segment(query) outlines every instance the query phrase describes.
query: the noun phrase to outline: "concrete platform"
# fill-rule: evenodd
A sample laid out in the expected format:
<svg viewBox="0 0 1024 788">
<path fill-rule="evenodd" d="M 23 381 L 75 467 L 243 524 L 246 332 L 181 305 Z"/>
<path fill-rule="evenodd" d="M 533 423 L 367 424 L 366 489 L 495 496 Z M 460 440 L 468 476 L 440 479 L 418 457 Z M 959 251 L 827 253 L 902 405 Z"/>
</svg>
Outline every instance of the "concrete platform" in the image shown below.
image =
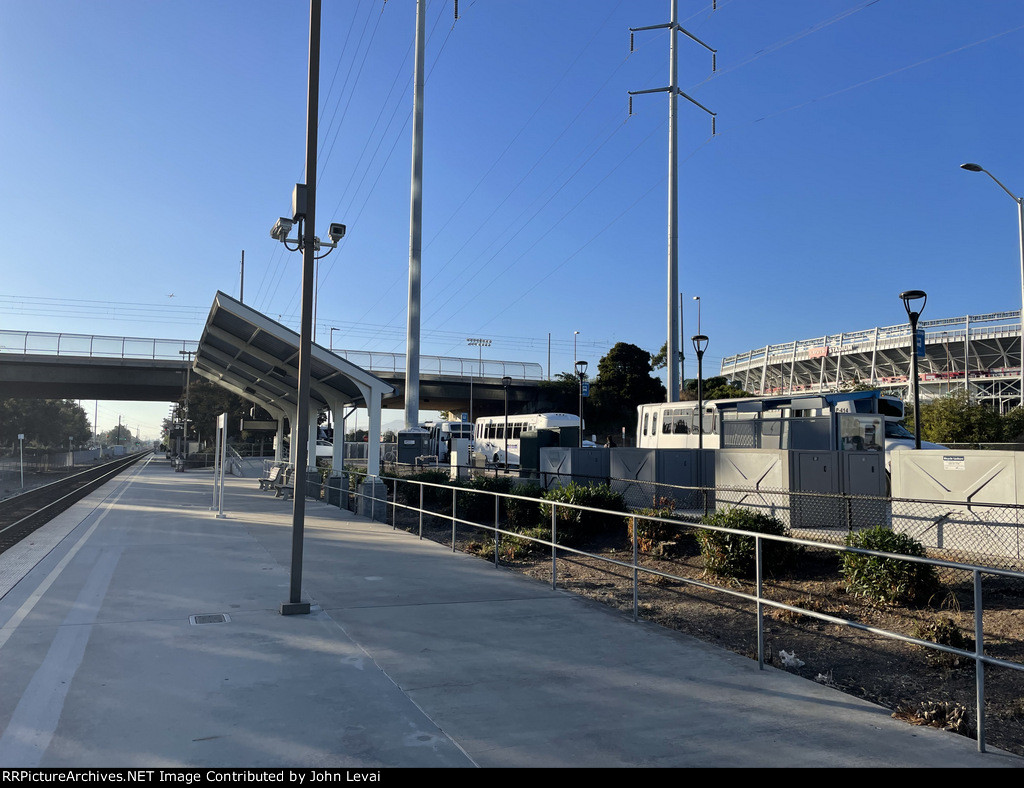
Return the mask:
<svg viewBox="0 0 1024 788">
<path fill-rule="evenodd" d="M 636 624 L 602 606 L 318 502 L 307 502 L 304 590 L 314 610 L 307 616 L 279 616 L 289 588 L 291 505 L 258 490 L 256 479 L 228 479 L 224 520 L 213 516 L 210 472 L 173 473 L 169 463 L 157 457 L 95 493 L 0 559 L 0 767 L 330 766 L 335 767 L 692 767 L 1022 766 L 1023 760 L 994 750 L 980 755 L 973 740 L 897 722 L 883 709 L 776 669 L 761 671 L 749 660 L 650 624 Z"/>
</svg>

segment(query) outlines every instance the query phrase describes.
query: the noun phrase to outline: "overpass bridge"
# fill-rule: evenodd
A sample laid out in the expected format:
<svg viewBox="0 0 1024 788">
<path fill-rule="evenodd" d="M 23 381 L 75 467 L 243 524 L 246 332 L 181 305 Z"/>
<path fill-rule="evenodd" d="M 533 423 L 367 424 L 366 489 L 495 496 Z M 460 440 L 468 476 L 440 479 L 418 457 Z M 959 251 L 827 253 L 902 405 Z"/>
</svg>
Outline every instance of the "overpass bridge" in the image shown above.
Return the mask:
<svg viewBox="0 0 1024 788">
<path fill-rule="evenodd" d="M 198 347 L 197 341 L 64 333 L 0 330 L 0 398 L 93 399 L 119 401 L 177 401 L 185 388 L 187 368 Z M 538 363 L 438 356 L 421 356 L 420 407 L 425 410 L 468 411 L 472 388 L 474 415 L 498 415 L 504 411 L 503 377 L 510 376 L 509 410 L 519 411 L 536 400 L 538 384 L 543 378 L 543 369 Z M 384 408 L 404 408 L 405 354 L 322 348 L 370 372 L 394 387 L 396 394 L 383 400 Z"/>
</svg>

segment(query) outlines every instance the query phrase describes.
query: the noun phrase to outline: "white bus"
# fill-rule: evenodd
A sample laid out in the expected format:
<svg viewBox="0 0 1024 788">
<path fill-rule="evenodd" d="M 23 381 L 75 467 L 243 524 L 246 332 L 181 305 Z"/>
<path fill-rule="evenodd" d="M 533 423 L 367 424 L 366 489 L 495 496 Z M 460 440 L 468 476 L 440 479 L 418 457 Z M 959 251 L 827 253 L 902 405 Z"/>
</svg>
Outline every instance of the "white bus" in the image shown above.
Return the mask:
<svg viewBox="0 0 1024 788">
<path fill-rule="evenodd" d="M 580 427 L 580 418 L 576 415 L 561 413 L 508 415 L 507 457 L 506 453 L 505 416 L 485 417 L 476 420 L 474 444 L 476 452 L 483 454 L 487 461 L 498 465 L 515 466 L 520 465 L 520 437 L 523 432 L 544 429 L 553 429 L 565 427 Z"/>
<path fill-rule="evenodd" d="M 424 425 L 429 431 L 428 453 L 437 457 L 439 462 L 444 463 L 449 462 L 453 439 L 463 438 L 473 441 L 473 426 L 470 422 L 443 421 L 441 422 L 429 422 Z"/>
</svg>

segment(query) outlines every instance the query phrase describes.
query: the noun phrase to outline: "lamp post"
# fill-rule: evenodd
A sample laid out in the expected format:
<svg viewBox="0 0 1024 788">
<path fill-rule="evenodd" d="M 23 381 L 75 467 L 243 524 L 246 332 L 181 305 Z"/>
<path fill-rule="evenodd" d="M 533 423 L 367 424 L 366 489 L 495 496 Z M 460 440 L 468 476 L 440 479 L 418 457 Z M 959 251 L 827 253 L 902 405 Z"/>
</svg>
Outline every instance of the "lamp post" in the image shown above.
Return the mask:
<svg viewBox="0 0 1024 788">
<path fill-rule="evenodd" d="M 333 351 L 333 333 L 339 329 L 335 327 L 330 327 L 329 344 L 329 348 L 332 353 Z"/>
<path fill-rule="evenodd" d="M 973 172 L 984 172 L 993 180 L 1018 204 L 1019 253 L 1020 257 L 1021 289 L 1021 365 L 1020 382 L 1021 392 L 1020 405 L 1024 407 L 1024 198 L 1015 195 L 993 175 L 978 164 L 972 163 L 961 164 L 962 169 Z"/>
<path fill-rule="evenodd" d="M 698 360 L 698 379 L 697 383 L 698 395 L 698 448 L 703 449 L 703 383 L 702 364 L 703 356 L 709 341 L 708 337 L 704 335 L 699 334 L 692 337 L 692 341 Z"/>
<path fill-rule="evenodd" d="M 911 346 L 911 372 L 913 384 L 914 412 L 914 427 L 915 449 L 921 449 L 920 426 L 919 393 L 918 357 L 917 342 L 917 330 L 918 320 L 928 298 L 924 291 L 916 290 L 910 290 L 900 294 L 910 321 L 912 341 Z M 916 301 L 921 301 L 920 308 L 914 309 Z"/>
<path fill-rule="evenodd" d="M 580 333 L 578 330 L 574 332 L 574 365 L 577 360 L 577 338 Z"/>
<path fill-rule="evenodd" d="M 701 331 L 701 297 L 698 295 L 693 297 L 693 300 L 697 302 L 698 310 L 698 336 L 702 336 Z"/>
<path fill-rule="evenodd" d="M 511 377 L 503 376 L 501 381 L 504 391 L 504 427 L 503 431 L 504 439 L 504 465 L 507 473 L 509 464 L 508 461 L 508 389 L 512 382 Z"/>
<path fill-rule="evenodd" d="M 588 366 L 588 362 L 584 360 L 580 360 L 575 362 L 575 369 L 577 374 L 579 386 L 579 435 L 578 446 L 582 449 L 583 421 L 583 385 L 586 372 Z"/>
<path fill-rule="evenodd" d="M 490 347 L 492 340 L 481 338 L 467 338 L 467 343 L 471 346 L 478 346 L 478 365 L 477 372 L 482 378 L 482 347 Z M 474 374 L 470 380 L 470 397 L 469 420 L 471 424 L 474 424 L 473 417 L 473 392 Z"/>
</svg>

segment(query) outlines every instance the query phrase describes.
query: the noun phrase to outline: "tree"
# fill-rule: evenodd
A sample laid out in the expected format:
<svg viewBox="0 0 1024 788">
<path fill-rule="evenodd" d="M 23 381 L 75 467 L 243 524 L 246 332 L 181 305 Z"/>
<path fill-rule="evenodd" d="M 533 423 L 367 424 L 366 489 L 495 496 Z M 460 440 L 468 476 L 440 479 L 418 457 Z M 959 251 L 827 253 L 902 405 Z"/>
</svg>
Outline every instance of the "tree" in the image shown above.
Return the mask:
<svg viewBox="0 0 1024 788">
<path fill-rule="evenodd" d="M 966 392 L 958 391 L 921 405 L 921 433 L 922 439 L 938 443 L 974 443 L 997 442 L 1001 440 L 1003 424 L 998 413 L 983 404 L 971 402 Z M 908 407 L 907 412 L 912 414 L 912 407 Z"/>
<path fill-rule="evenodd" d="M 54 448 L 67 448 L 69 436 L 75 445 L 85 444 L 90 438 L 92 431 L 84 410 L 71 400 L 13 399 L 1 399 L 0 404 L 0 441 L 12 445 L 17 442 L 17 434 L 24 434 L 26 445 Z"/>
<path fill-rule="evenodd" d="M 191 441 L 200 439 L 204 436 L 212 440 L 216 429 L 216 420 L 219 415 L 226 412 L 228 416 L 228 435 L 238 435 L 241 420 L 252 406 L 250 402 L 222 387 L 203 378 L 193 376 L 190 383 L 188 395 L 189 403 L 189 424 L 188 437 Z M 186 397 L 184 391 L 178 403 L 178 409 L 183 418 Z"/>
<path fill-rule="evenodd" d="M 594 426 L 600 427 L 602 432 L 636 424 L 637 405 L 664 401 L 666 394 L 664 386 L 657 378 L 652 376 L 651 355 L 634 344 L 619 342 L 599 362 L 593 400 Z"/>
<path fill-rule="evenodd" d="M 733 382 L 721 376 L 704 379 L 703 384 L 703 400 L 708 401 L 713 400 L 742 398 L 756 396 L 744 390 Z M 694 401 L 698 400 L 697 379 L 688 379 L 684 385 L 683 400 Z"/>
</svg>

